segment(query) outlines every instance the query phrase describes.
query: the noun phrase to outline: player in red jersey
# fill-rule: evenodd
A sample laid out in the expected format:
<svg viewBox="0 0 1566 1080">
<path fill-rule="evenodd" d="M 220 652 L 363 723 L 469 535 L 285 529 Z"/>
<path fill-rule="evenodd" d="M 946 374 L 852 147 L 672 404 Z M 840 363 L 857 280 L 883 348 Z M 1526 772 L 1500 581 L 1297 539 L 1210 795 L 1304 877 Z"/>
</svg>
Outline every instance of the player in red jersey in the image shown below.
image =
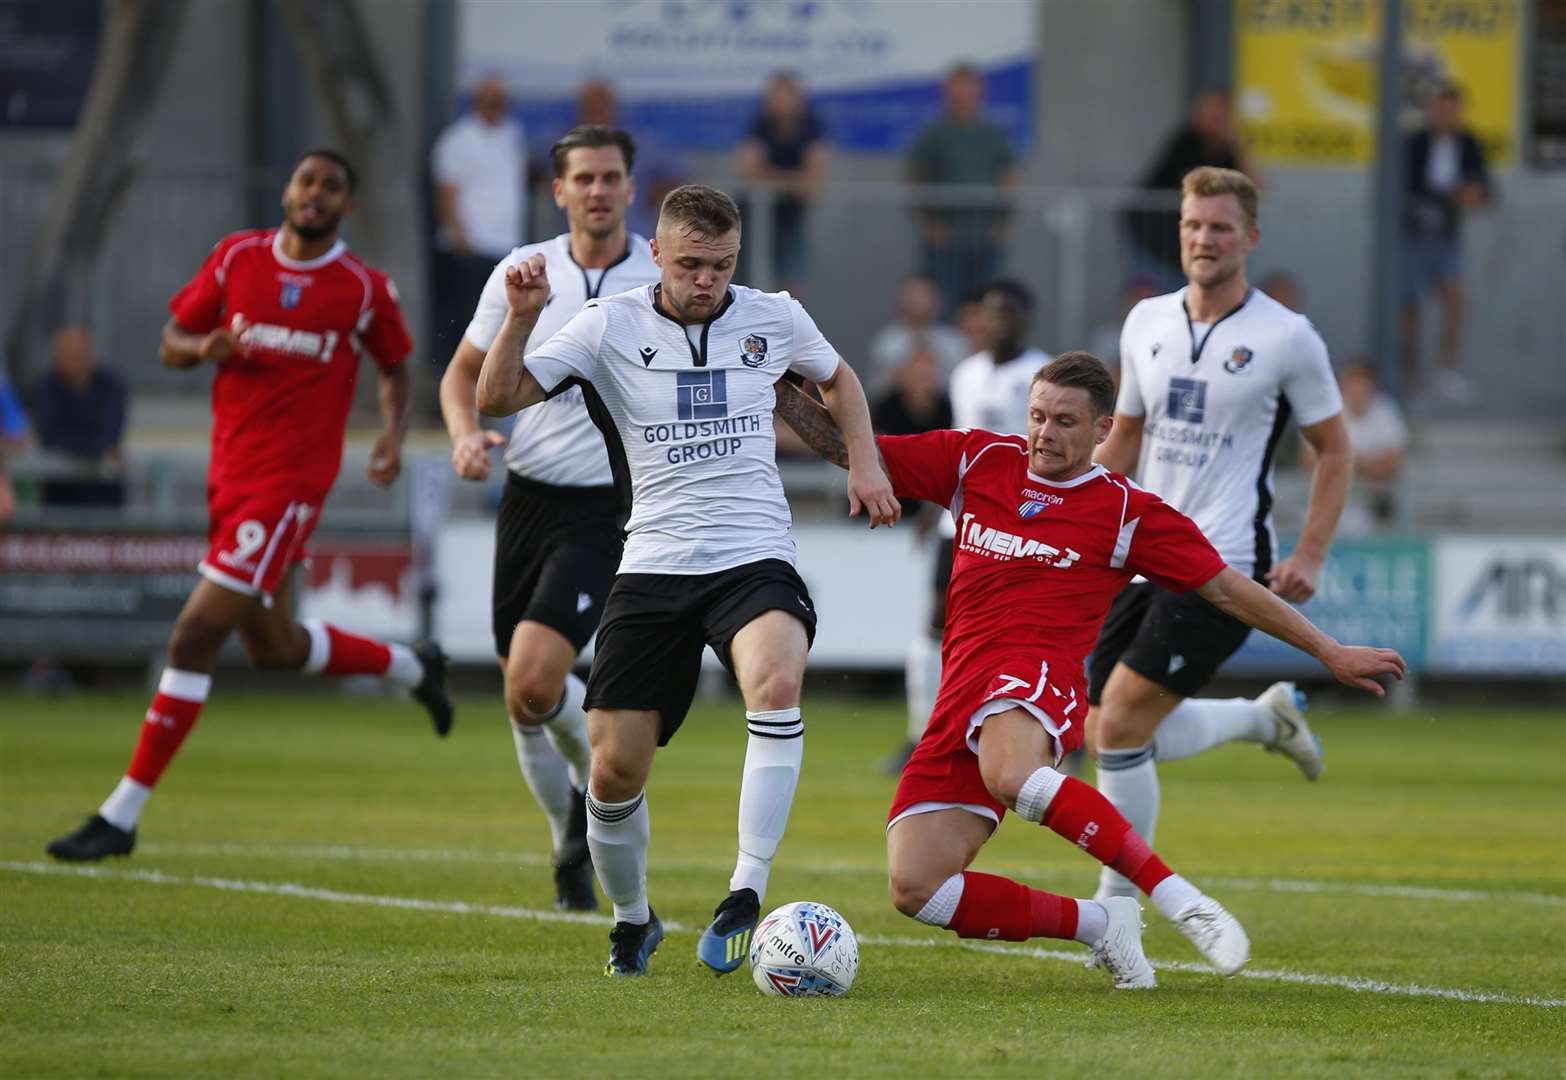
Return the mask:
<svg viewBox="0 0 1566 1080">
<path fill-rule="evenodd" d="M 448 733 L 453 711 L 444 687 L 446 658 L 433 643 L 411 648 L 356 636 L 317 621 L 296 622 L 292 568 L 306 557 L 306 545 L 338 472 L 360 355 L 366 352 L 378 368 L 383 431 L 372 448 L 367 475 L 382 487 L 396 480 L 412 383 L 403 361 L 413 348 L 389 278 L 355 258 L 337 236 L 342 217 L 351 211 L 355 177 L 349 162 L 333 151 L 317 150 L 300 159 L 283 193 L 284 222 L 280 228 L 233 233 L 216 246 L 194 278 L 171 300 L 172 317 L 162 332 L 161 358 L 171 368 L 192 368 L 207 360 L 217 365 L 212 394 L 214 420 L 208 478 L 209 550 L 199 567 L 201 578 L 173 627 L 165 667 L 127 773 L 99 811 L 76 831 L 51 842 L 46 851 L 64 860 L 92 860 L 133 850 L 138 817 L 153 788 L 198 717 L 220 649 L 235 629 L 254 667 L 332 675 L 379 675 L 411 692 L 428 710 L 439 735 Z"/>
<path fill-rule="evenodd" d="M 889 885 L 895 907 L 912 918 L 976 939 L 1073 938 L 1090 945 L 1118 988 L 1151 988 L 1156 978 L 1142 951 L 1140 905 L 1130 896 L 1095 902 L 1052 895 L 1011 880 L 966 870 L 1008 809 L 1059 834 L 1134 881 L 1220 972 L 1230 976 L 1249 959 L 1249 939 L 1233 915 L 1166 866 L 1099 791 L 1057 770 L 1063 756 L 1082 745 L 1088 699 L 1083 665 L 1114 597 L 1139 572 L 1172 591 L 1195 591 L 1220 609 L 1311 654 L 1345 684 L 1380 695 L 1374 675 L 1402 676 L 1405 662 L 1391 649 L 1344 647 L 1252 579 L 1228 568 L 1193 523 L 1149 492 L 1091 460 L 1111 429 L 1115 387 L 1105 367 L 1090 353 L 1064 353 L 1037 373 L 1030 389 L 1027 438 L 975 430 L 881 437 L 877 440 L 898 499 L 924 499 L 950 508 L 957 527 L 939 691 L 931 721 L 903 772 L 888 819 Z M 842 464 L 835 445 L 794 425 L 819 453 Z M 791 392 L 779 386 L 780 408 Z"/>
</svg>

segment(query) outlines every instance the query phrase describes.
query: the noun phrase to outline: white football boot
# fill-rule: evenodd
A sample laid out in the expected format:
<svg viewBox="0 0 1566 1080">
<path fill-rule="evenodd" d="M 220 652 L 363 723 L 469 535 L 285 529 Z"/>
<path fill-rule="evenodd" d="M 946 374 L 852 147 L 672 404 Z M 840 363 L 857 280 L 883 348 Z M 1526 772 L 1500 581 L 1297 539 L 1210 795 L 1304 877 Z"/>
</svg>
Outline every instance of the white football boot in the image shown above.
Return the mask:
<svg viewBox="0 0 1566 1080">
<path fill-rule="evenodd" d="M 1323 753 L 1320 740 L 1309 727 L 1304 715 L 1306 704 L 1305 695 L 1291 682 L 1281 681 L 1275 683 L 1255 699 L 1255 703 L 1268 709 L 1274 721 L 1276 733 L 1273 741 L 1263 745 L 1266 750 L 1282 754 L 1293 761 L 1307 780 L 1316 781 L 1324 771 Z"/>
<path fill-rule="evenodd" d="M 1245 966 L 1249 958 L 1250 946 L 1248 936 L 1237 919 L 1210 896 L 1203 895 L 1189 903 L 1176 914 L 1173 921 L 1182 934 L 1193 943 L 1209 964 L 1221 975 L 1232 976 Z"/>
<path fill-rule="evenodd" d="M 1156 988 L 1155 972 L 1145 956 L 1142 943 L 1141 905 L 1134 898 L 1119 897 L 1102 902 L 1108 914 L 1107 930 L 1099 943 L 1093 947 L 1093 966 L 1102 967 L 1111 974 L 1116 989 L 1127 990 Z"/>
</svg>

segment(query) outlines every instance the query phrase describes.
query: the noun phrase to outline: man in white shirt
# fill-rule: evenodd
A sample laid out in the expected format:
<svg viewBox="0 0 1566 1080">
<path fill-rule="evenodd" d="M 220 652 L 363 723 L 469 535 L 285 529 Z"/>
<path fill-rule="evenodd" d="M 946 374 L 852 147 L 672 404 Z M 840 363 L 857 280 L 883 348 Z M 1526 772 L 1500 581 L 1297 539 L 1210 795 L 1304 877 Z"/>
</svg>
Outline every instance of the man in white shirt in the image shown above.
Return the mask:
<svg viewBox="0 0 1566 1080">
<path fill-rule="evenodd" d="M 1121 382 L 1111 434 L 1094 458 L 1112 470 L 1129 474 L 1195 522 L 1230 566 L 1249 574 L 1284 599 L 1301 604 L 1312 595 L 1347 496 L 1351 455 L 1340 397 L 1324 345 L 1309 321 L 1247 284 L 1245 258 L 1258 241 L 1256 188 L 1243 173 L 1204 166 L 1185 175 L 1180 214 L 1180 254 L 1188 286 L 1139 303 L 1126 318 L 1121 345 Z M 1175 594 L 1145 580 L 1128 586 L 1112 605 L 1089 663 L 1088 741 L 1097 756 L 1099 789 L 1151 844 L 1161 799 L 1154 760 L 1176 760 L 1233 740 L 1253 741 L 1290 758 L 1311 781 L 1322 773 L 1320 746 L 1303 718 L 1304 700 L 1291 683 L 1277 682 L 1255 701 L 1193 698 L 1244 641 L 1250 629 L 1193 594 Z M 1290 558 L 1279 560 L 1271 520 L 1273 459 L 1291 415 L 1317 458 L 1310 500 L 1298 545 Z M 1106 867 L 1098 896 L 1135 895 L 1130 881 Z"/>
<path fill-rule="evenodd" d="M 498 78 L 486 78 L 473 89 L 472 109 L 443 130 L 430 153 L 436 223 L 434 356 L 444 356 L 454 349 L 466 324 L 473 296 L 482 288 L 495 262 L 523 242 L 527 173 L 526 141 L 521 125 L 509 117 L 506 89 Z"/>
<path fill-rule="evenodd" d="M 963 335 L 953 326 L 940 320 L 942 297 L 934 279 L 918 272 L 904 279 L 897 293 L 897 318 L 873 334 L 868 347 L 868 369 L 864 379 L 873 397 L 892 389 L 904 361 L 921 346 L 931 351 L 940 363 L 942 381 L 948 380 L 956 366 L 968 352 Z"/>
<path fill-rule="evenodd" d="M 1025 344 L 1031 327 L 1034 300 L 1031 291 L 1017 279 L 1000 278 L 985 286 L 979 300 L 988 347 L 962 360 L 951 373 L 949 386 L 954 428 L 987 430 L 1007 434 L 1023 434 L 1027 432 L 1029 392 L 1035 374 L 1053 359 L 1048 353 Z M 946 595 L 951 575 L 955 528 L 949 513 L 940 511 L 929 621 L 910 641 L 905 666 L 905 689 L 908 707 L 907 741 L 883 762 L 882 771 L 897 776 L 921 738 L 933 709 L 941 678 L 941 652 L 946 613 Z"/>
<path fill-rule="evenodd" d="M 496 524 L 496 551 L 492 585 L 492 623 L 496 652 L 504 671 L 505 698 L 521 772 L 551 824 L 557 908 L 590 911 L 598 907 L 586 838 L 585 794 L 589 762 L 583 682 L 570 671 L 596 629 L 621 552 L 620 531 L 627 508 L 614 484 L 604 439 L 588 414 L 581 391 L 571 390 L 515 418 L 509 439 L 480 427 L 474 397 L 485 354 L 508 316 L 504 274 L 537 254 L 545 260 L 552 292 L 524 347 L 535 350 L 592 299 L 659 280 L 648 240 L 628 232 L 624 218 L 634 194 L 635 145 L 628 133 L 604 126 L 582 126 L 566 134 L 552 149 L 554 200 L 565 212 L 570 231 L 543 243 L 516 248 L 496 264 L 440 385 L 441 407 L 453 443 L 452 466 L 462 478 L 482 482 L 490 474 L 490 448 L 504 444 L 507 480 Z"/>
<path fill-rule="evenodd" d="M 591 301 L 558 333 L 523 359 L 520 348 L 542 311 L 550 288 L 540 255 L 505 273 L 510 314 L 484 360 L 476 399 L 481 412 L 502 416 L 578 386 L 605 436 L 616 481 L 633 493 L 624 555 L 605 610 L 586 698 L 592 747 L 588 839 L 600 884 L 615 908 L 607 975 L 641 976 L 662 937 L 662 926 L 648 904 L 645 879 L 649 821 L 643 792 L 656 748 L 674 736 L 694 696 L 703 648 L 709 644 L 740 682 L 750 734 L 739 800 L 739 856 L 729 890 L 696 947 L 699 959 L 721 975 L 743 963 L 792 802 L 802 755 L 800 689 L 816 614 L 795 566 L 789 509 L 778 477 L 772 420 L 777 380 L 792 375 L 815 381 L 849 451 L 849 512 L 867 511 L 872 525 L 893 523 L 901 512 L 877 457 L 862 386 L 801 306 L 789 296 L 729 285 L 740 244 L 740 214 L 727 194 L 687 184 L 665 198 L 652 251 L 662 273 L 658 284 Z"/>
</svg>

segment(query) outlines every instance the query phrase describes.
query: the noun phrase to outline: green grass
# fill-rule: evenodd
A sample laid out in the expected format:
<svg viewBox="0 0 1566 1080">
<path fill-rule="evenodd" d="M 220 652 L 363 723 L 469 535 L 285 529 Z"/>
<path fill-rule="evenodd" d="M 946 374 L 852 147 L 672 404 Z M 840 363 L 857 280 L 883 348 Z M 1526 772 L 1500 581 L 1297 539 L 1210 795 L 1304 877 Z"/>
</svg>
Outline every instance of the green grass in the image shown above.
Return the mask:
<svg viewBox="0 0 1566 1080">
<path fill-rule="evenodd" d="M 473 912 L 413 910 L 217 888 L 191 878 L 297 885 L 351 894 L 548 910 L 547 832 L 516 771 L 509 735 L 493 700 L 465 700 L 452 738 L 437 743 L 416 711 L 395 700 L 218 695 L 149 807 L 136 854 L 96 878 L 29 872 L 15 865 L 42 863 L 42 844 L 90 813 L 124 768 L 145 702 L 139 695 L 0 699 L 0 979 L 0 1075 L 659 1076 L 1542 1076 L 1566 1072 L 1566 1007 L 1476 1002 L 1165 969 L 1156 993 L 1113 993 L 1101 974 L 1017 947 L 975 950 L 899 916 L 884 898 L 883 822 L 892 787 L 873 767 L 899 736 L 900 707 L 858 701 L 808 700 L 806 769 L 768 901 L 814 898 L 838 907 L 865 940 L 859 982 L 843 1000 L 764 999 L 743 972 L 718 981 L 695 966 L 694 935 L 726 888 L 744 724 L 734 703 L 702 704 L 656 765 L 652 786 L 651 898 L 666 921 L 678 922 L 641 982 L 604 979 L 605 927 Z M 1251 969 L 1563 1001 L 1566 988 L 1566 718 L 1558 712 L 1440 710 L 1401 716 L 1369 710 L 1318 713 L 1330 768 L 1320 785 L 1306 785 L 1286 762 L 1241 746 L 1166 767 L 1158 849 L 1174 867 L 1215 893 L 1245 922 L 1255 945 Z M 1049 832 L 1008 820 L 977 865 L 1075 896 L 1091 892 L 1097 865 Z M 1150 910 L 1147 951 L 1156 960 L 1191 961 L 1190 946 Z M 1485 891 L 1488 900 L 1365 895 L 1367 885 Z M 1272 880 L 1325 885 L 1313 892 L 1282 891 Z M 163 883 L 125 876 L 156 869 Z"/>
</svg>

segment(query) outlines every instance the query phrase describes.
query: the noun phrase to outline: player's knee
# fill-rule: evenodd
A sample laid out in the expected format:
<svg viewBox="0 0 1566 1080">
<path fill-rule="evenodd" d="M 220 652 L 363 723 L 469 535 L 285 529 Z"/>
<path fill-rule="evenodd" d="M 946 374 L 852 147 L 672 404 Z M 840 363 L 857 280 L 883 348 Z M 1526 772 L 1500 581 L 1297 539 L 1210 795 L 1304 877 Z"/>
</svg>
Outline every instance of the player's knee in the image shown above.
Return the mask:
<svg viewBox="0 0 1566 1080">
<path fill-rule="evenodd" d="M 1106 701 L 1098 710 L 1095 721 L 1090 728 L 1090 736 L 1095 753 L 1101 749 L 1128 749 L 1146 745 L 1152 737 L 1152 731 L 1134 709 L 1118 707 Z"/>
<path fill-rule="evenodd" d="M 763 673 L 748 697 L 748 706 L 756 711 L 767 711 L 794 708 L 799 704 L 802 690 L 802 672 L 786 666 L 776 666 Z"/>
<path fill-rule="evenodd" d="M 508 663 L 505 674 L 505 694 L 509 714 L 521 722 L 547 714 L 558 704 L 564 689 L 563 681 L 540 665 L 524 661 Z"/>
<path fill-rule="evenodd" d="M 899 912 L 911 918 L 916 917 L 925 907 L 941 882 L 929 879 L 929 875 L 922 875 L 894 865 L 890 870 L 888 880 L 890 897 L 893 905 Z"/>
<path fill-rule="evenodd" d="M 593 748 L 592 752 L 590 788 L 595 798 L 605 802 L 620 802 L 633 798 L 644 789 L 650 764 L 624 752 L 623 748 L 610 744 Z"/>
<path fill-rule="evenodd" d="M 302 666 L 304 657 L 300 656 L 292 641 L 285 637 L 267 633 L 241 632 L 240 639 L 250 664 L 258 670 L 292 670 Z"/>
<path fill-rule="evenodd" d="M 991 796 L 1009 808 L 1015 808 L 1017 797 L 1023 785 L 1035 770 L 1008 763 L 986 763 L 981 757 L 981 775 L 987 789 Z"/>
<path fill-rule="evenodd" d="M 180 615 L 171 632 L 168 645 L 168 659 L 171 666 L 182 669 L 201 670 L 208 659 L 220 649 L 228 628 L 217 623 L 201 614 L 186 611 Z"/>
</svg>

